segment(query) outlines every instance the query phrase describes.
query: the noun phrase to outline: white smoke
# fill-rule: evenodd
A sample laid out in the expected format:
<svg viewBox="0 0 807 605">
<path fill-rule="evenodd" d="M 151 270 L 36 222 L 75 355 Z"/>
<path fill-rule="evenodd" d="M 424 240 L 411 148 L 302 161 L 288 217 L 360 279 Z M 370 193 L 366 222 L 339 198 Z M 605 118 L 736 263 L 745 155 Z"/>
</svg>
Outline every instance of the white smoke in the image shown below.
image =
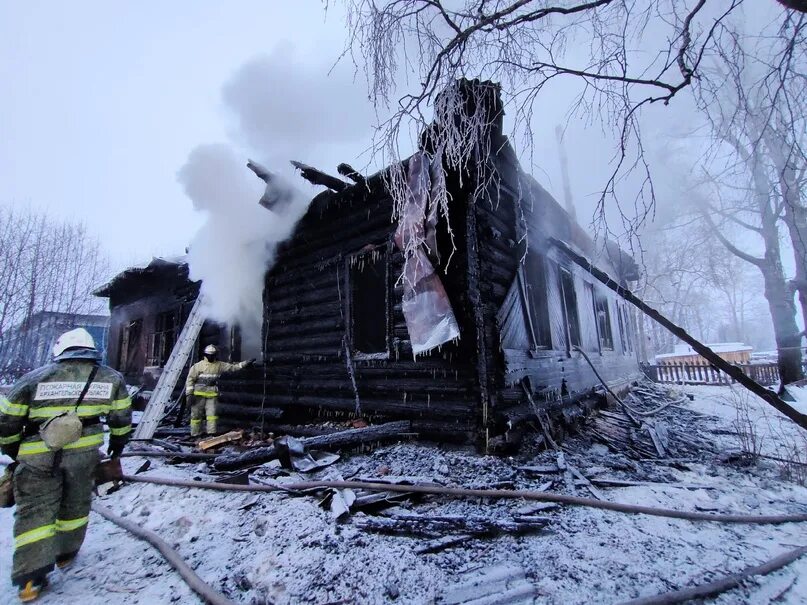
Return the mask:
<svg viewBox="0 0 807 605">
<path fill-rule="evenodd" d="M 313 65 L 300 62 L 292 45 L 280 43 L 270 54 L 253 58 L 239 67 L 222 87 L 222 101 L 232 120 L 233 129 L 228 135 L 234 144 L 202 145 L 191 153 L 178 178 L 197 210 L 206 214 L 206 222 L 193 238 L 189 253 L 191 279 L 202 279 L 209 317 L 219 321 L 239 324 L 242 329 L 242 356 L 257 356 L 260 346 L 264 276 L 272 264 L 278 244 L 290 236 L 296 223 L 305 212 L 312 195 L 304 195 L 288 184 L 282 175 L 297 179 L 288 162 L 295 159 L 318 165 L 335 165 L 333 150 L 347 142 L 366 139 L 372 114 L 369 105 L 346 65 L 333 70 L 328 63 Z M 268 186 L 245 166 L 251 156 L 274 173 Z M 264 194 L 281 201 L 270 211 L 257 204 Z"/>
<path fill-rule="evenodd" d="M 264 275 L 274 261 L 277 246 L 291 235 L 295 225 L 307 209 L 309 200 L 278 176 L 274 176 L 269 187 L 273 198 L 289 200 L 270 211 L 257 204 L 267 186 L 246 168 L 246 158 L 239 158 L 229 146 L 221 144 L 198 146 L 178 173 L 178 179 L 197 210 L 206 213 L 206 221 L 193 238 L 189 251 L 190 279 L 201 280 L 208 317 L 217 321 L 240 325 L 242 335 L 242 356 L 255 355 L 261 350 L 260 344 Z"/>
</svg>

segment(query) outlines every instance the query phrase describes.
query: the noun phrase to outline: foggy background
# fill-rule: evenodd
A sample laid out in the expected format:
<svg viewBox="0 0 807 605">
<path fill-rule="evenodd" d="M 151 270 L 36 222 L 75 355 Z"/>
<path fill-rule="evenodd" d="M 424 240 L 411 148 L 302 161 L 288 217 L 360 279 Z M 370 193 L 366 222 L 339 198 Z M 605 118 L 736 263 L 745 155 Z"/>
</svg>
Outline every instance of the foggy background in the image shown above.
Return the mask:
<svg viewBox="0 0 807 605">
<path fill-rule="evenodd" d="M 111 274 L 152 256 L 177 255 L 190 246 L 194 274 L 215 282 L 218 275 L 250 281 L 273 252 L 273 243 L 287 236 L 312 196 L 320 191 L 293 173 L 287 161 L 295 159 L 332 173 L 341 161 L 368 173 L 381 167 L 369 149 L 375 126 L 386 118 L 369 103 L 366 81 L 343 52 L 347 38 L 341 6 L 313 0 L 300 0 L 293 3 L 185 1 L 148 5 L 91 1 L 79 3 L 2 3 L 0 12 L 0 205 L 40 209 L 55 217 L 80 218 L 110 256 Z M 563 124 L 571 190 L 580 223 L 590 231 L 592 211 L 609 175 L 615 140 L 608 128 L 586 114 L 569 115 L 569 107 L 580 87 L 578 82 L 560 80 L 543 92 L 532 123 L 531 148 L 526 152 L 522 131 L 513 140 L 525 166 L 563 204 L 564 198 L 555 127 Z M 684 258 L 684 238 L 660 231 L 690 194 L 691 161 L 702 151 L 703 123 L 696 120 L 687 96 L 681 95 L 668 107 L 650 106 L 641 119 L 656 182 L 656 221 L 645 228 L 644 248 L 667 248 L 673 257 Z M 744 339 L 760 350 L 774 347 L 759 277 L 750 267 L 739 267 L 732 281 L 742 285 L 742 318 L 730 317 L 719 291 L 707 286 L 689 288 L 689 320 L 704 341 Z M 249 157 L 280 173 L 297 193 L 295 205 L 278 222 L 257 204 L 265 185 L 244 166 Z M 252 280 L 253 292 L 244 298 L 217 297 L 219 318 L 245 313 L 243 307 L 260 303 L 260 284 Z M 772 2 L 745 8 L 750 22 L 762 21 L 777 10 Z M 646 295 L 650 304 L 659 304 L 676 289 L 674 277 Z M 650 270 L 656 261 L 637 249 L 631 251 Z M 785 246 L 783 253 L 788 274 L 792 255 Z M 412 139 L 399 144 L 414 150 Z M 628 179 L 625 189 L 641 185 Z M 402 79 L 401 89 L 413 84 Z"/>
</svg>

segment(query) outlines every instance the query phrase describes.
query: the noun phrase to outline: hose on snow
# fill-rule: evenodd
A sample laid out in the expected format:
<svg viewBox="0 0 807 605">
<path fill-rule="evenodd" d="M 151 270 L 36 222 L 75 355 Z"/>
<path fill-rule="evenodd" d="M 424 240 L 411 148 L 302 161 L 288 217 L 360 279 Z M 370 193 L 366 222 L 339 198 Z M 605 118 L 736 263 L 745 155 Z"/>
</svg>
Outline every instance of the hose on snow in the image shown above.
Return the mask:
<svg viewBox="0 0 807 605">
<path fill-rule="evenodd" d="M 212 605 L 234 605 L 233 602 L 204 582 L 184 560 L 177 551 L 156 534 L 116 515 L 106 507 L 93 501 L 92 510 L 114 524 L 124 529 L 138 538 L 149 543 L 159 551 L 170 565 L 176 570 L 189 587 L 208 603 Z"/>
<path fill-rule="evenodd" d="M 693 511 L 683 511 L 606 501 L 575 496 L 538 491 L 520 490 L 453 488 L 440 486 L 392 484 L 352 481 L 306 481 L 269 485 L 241 485 L 199 481 L 185 481 L 166 478 L 123 475 L 123 481 L 169 486 L 226 491 L 257 492 L 289 492 L 316 489 L 355 489 L 386 492 L 413 493 L 444 496 L 489 498 L 498 499 L 521 499 L 589 507 L 625 513 L 647 515 L 697 521 L 746 524 L 778 524 L 796 522 L 807 522 L 807 513 L 791 514 L 753 515 L 726 513 L 709 513 Z"/>
</svg>

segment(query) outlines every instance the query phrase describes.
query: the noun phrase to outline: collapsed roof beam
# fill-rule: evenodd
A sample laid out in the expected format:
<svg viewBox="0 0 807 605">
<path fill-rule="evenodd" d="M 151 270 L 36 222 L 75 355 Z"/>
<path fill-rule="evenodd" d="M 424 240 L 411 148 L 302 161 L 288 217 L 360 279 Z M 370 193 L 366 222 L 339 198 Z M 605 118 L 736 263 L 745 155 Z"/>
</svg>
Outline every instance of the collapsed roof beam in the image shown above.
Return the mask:
<svg viewBox="0 0 807 605">
<path fill-rule="evenodd" d="M 339 174 L 353 181 L 358 184 L 364 184 L 366 181 L 365 177 L 362 175 L 350 165 L 346 163 L 341 163 L 336 167 Z"/>
<path fill-rule="evenodd" d="M 322 172 L 312 167 L 297 161 L 291 161 L 292 166 L 300 171 L 303 178 L 315 185 L 324 186 L 336 192 L 341 192 L 351 185 L 342 180 Z"/>
</svg>

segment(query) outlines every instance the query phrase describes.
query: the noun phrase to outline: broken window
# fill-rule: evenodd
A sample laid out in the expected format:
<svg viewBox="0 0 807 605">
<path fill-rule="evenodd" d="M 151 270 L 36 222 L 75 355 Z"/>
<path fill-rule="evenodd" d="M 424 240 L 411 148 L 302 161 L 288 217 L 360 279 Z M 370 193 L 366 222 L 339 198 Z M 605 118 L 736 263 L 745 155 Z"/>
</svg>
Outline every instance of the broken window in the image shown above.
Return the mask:
<svg viewBox="0 0 807 605">
<path fill-rule="evenodd" d="M 178 310 L 172 310 L 157 315 L 155 322 L 155 332 L 149 335 L 147 363 L 148 366 L 164 367 L 175 345 L 179 326 L 179 314 Z"/>
<path fill-rule="evenodd" d="M 559 282 L 567 345 L 567 352 L 574 346 L 580 346 L 580 329 L 576 295 L 573 276 L 569 270 L 564 268 L 559 268 Z"/>
<path fill-rule="evenodd" d="M 119 351 L 119 357 L 118 370 L 124 374 L 132 373 L 137 371 L 137 355 L 140 344 L 140 340 L 142 328 L 142 319 L 137 319 L 128 322 L 123 328 L 121 334 L 121 339 Z"/>
<path fill-rule="evenodd" d="M 386 249 L 377 249 L 370 252 L 355 255 L 349 258 L 350 318 L 352 349 L 357 355 L 386 356 L 389 351 L 389 296 Z"/>
<path fill-rule="evenodd" d="M 609 306 L 607 296 L 600 292 L 594 291 L 593 295 L 594 303 L 594 310 L 600 345 L 601 349 L 614 350 L 614 345 L 613 336 L 611 327 Z"/>
<path fill-rule="evenodd" d="M 525 265 L 525 297 L 527 302 L 528 322 L 532 337 L 532 344 L 534 348 L 551 348 L 552 345 L 548 306 L 545 257 L 537 254 L 530 253 L 527 257 Z"/>
<path fill-rule="evenodd" d="M 632 325 L 630 310 L 626 304 L 622 304 L 622 312 L 624 316 L 623 322 L 624 326 L 624 340 L 625 346 L 624 351 L 627 353 L 632 353 L 634 349 L 633 346 L 632 333 L 631 329 Z"/>
<path fill-rule="evenodd" d="M 624 310 L 623 306 L 618 302 L 616 304 L 617 311 L 618 327 L 620 335 L 620 339 L 623 353 L 627 353 L 629 349 L 628 350 L 626 327 L 625 321 Z"/>
</svg>

